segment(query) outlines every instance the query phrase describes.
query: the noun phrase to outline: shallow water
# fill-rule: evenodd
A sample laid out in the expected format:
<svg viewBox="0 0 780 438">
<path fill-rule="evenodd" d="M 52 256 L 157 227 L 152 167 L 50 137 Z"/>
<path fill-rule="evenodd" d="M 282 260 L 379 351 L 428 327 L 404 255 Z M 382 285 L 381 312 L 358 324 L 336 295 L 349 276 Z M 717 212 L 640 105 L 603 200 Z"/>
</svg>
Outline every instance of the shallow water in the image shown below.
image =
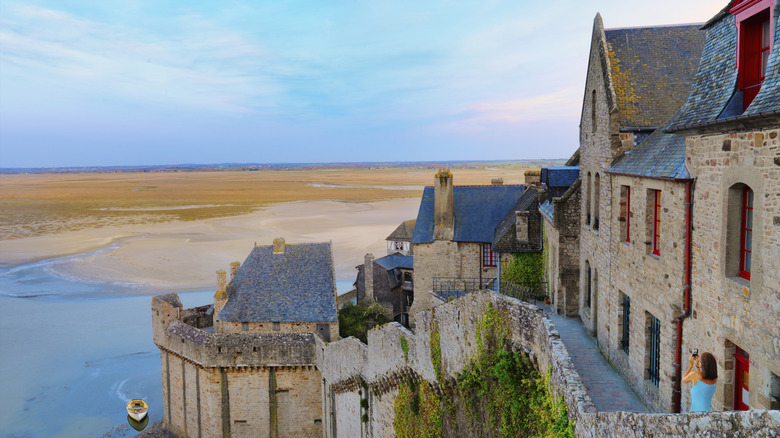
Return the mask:
<svg viewBox="0 0 780 438">
<path fill-rule="evenodd" d="M 151 316 L 151 297 L 158 293 L 126 284 L 100 282 L 61 276 L 53 269 L 56 265 L 85 255 L 46 260 L 10 268 L 0 268 L 0 306 L 3 316 L 0 320 L 0 389 L 0 436 L 41 437 L 69 437 L 134 436 L 137 432 L 127 426 L 125 405 L 131 398 L 143 398 L 149 405 L 150 424 L 163 417 L 159 351 L 152 341 Z M 213 291 L 178 292 L 185 308 L 206 304 L 212 301 Z M 337 282 L 340 294 L 351 288 L 351 281 Z"/>
</svg>

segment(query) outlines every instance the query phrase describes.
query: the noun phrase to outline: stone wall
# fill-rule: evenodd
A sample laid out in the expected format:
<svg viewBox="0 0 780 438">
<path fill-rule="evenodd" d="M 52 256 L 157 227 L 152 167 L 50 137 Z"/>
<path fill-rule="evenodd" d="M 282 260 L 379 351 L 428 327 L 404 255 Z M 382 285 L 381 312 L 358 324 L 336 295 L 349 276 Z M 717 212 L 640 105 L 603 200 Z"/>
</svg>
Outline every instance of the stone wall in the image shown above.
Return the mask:
<svg viewBox="0 0 780 438">
<path fill-rule="evenodd" d="M 557 312 L 569 316 L 576 316 L 579 311 L 579 275 L 580 261 L 579 244 L 581 197 L 580 192 L 581 184 L 578 179 L 560 198 L 553 198 L 554 210 L 554 216 L 552 221 L 543 215 L 546 265 L 545 270 L 552 303 Z"/>
<path fill-rule="evenodd" d="M 696 179 L 693 220 L 694 231 L 692 300 L 693 316 L 685 324 L 685 347 L 713 352 L 717 356 L 719 376 L 724 385 L 718 385 L 713 403 L 714 409 L 732 409 L 734 397 L 734 354 L 737 346 L 749 353 L 749 407 L 758 409 L 767 408 L 780 409 L 780 403 L 773 397 L 780 397 L 780 275 L 780 131 L 776 128 L 749 132 L 691 136 L 686 139 L 686 160 L 692 174 Z M 741 190 L 744 184 L 754 191 L 752 254 L 752 266 L 749 280 L 738 277 L 741 215 Z"/>
<path fill-rule="evenodd" d="M 705 414 L 650 414 L 615 412 L 605 413 L 597 412 L 552 322 L 539 308 L 492 292 L 476 292 L 417 315 L 418 325 L 414 332 L 405 329 L 395 322 L 369 331 L 367 345 L 352 338 L 326 344 L 317 338 L 317 358 L 320 362 L 326 389 L 324 417 L 332 422 L 325 429 L 325 437 L 393 437 L 392 421 L 398 386 L 413 377 L 435 383 L 436 377 L 430 357 L 430 332 L 434 320 L 439 330 L 443 371 L 449 377 L 460 373 L 476 352 L 475 337 L 477 321 L 490 303 L 508 317 L 514 347 L 527 351 L 542 370 L 550 369 L 553 392 L 565 400 L 577 437 L 637 437 L 649 435 L 679 437 L 695 434 L 704 437 L 728 436 L 743 437 L 771 437 L 780 429 L 780 411 L 716 412 Z M 368 424 L 361 424 L 362 409 L 358 407 L 365 391 L 369 394 Z M 408 355 L 404 354 L 401 341 L 402 336 L 408 345 Z M 326 400 L 336 400 L 336 405 Z"/>
<path fill-rule="evenodd" d="M 482 243 L 436 240 L 434 242 L 414 245 L 414 301 L 409 313 L 413 313 L 429 309 L 438 304 L 439 300 L 429 294 L 433 287 L 433 277 L 482 278 L 486 279 L 498 277 L 497 267 L 482 267 Z"/>
<path fill-rule="evenodd" d="M 323 326 L 328 326 L 327 332 L 329 332 L 331 337 L 337 337 L 339 330 L 337 321 L 333 321 L 313 322 L 309 321 L 299 322 L 281 322 L 275 323 L 270 321 L 266 322 L 235 322 L 222 320 L 222 328 L 224 334 L 258 333 L 318 333 Z"/>
<path fill-rule="evenodd" d="M 675 372 L 674 363 L 676 347 L 676 317 L 682 312 L 684 291 L 686 183 L 608 174 L 605 180 L 610 182 L 612 219 L 609 223 L 602 221 L 602 231 L 612 240 L 601 250 L 610 258 L 609 271 L 599 272 L 600 278 L 598 295 L 604 300 L 606 335 L 599 338 L 607 340 L 599 346 L 644 402 L 658 412 L 671 412 Z M 659 364 L 659 381 L 657 386 L 649 380 L 647 370 L 650 366 L 650 335 L 646 326 L 651 315 L 660 321 Z M 660 191 L 659 255 L 654 255 L 652 250 L 655 191 Z M 622 350 L 623 326 L 623 296 L 630 297 L 628 352 Z M 630 216 L 626 219 L 620 191 L 623 186 L 631 188 Z M 630 241 L 626 241 L 622 229 L 630 217 Z"/>
</svg>

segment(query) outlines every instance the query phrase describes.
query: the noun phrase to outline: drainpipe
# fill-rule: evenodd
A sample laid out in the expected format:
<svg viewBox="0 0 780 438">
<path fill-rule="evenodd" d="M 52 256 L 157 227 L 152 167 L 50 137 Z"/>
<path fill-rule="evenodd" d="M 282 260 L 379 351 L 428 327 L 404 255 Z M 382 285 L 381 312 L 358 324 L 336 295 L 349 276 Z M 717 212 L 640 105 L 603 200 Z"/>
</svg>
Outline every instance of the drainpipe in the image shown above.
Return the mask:
<svg viewBox="0 0 780 438">
<path fill-rule="evenodd" d="M 686 210 L 685 214 L 686 220 L 685 249 L 684 276 L 684 303 L 683 311 L 676 319 L 677 331 L 675 361 L 675 377 L 673 387 L 673 413 L 680 413 L 681 409 L 681 381 L 682 377 L 681 373 L 683 324 L 683 320 L 687 318 L 691 315 L 691 276 L 692 254 L 692 203 L 692 181 L 686 181 Z"/>
</svg>

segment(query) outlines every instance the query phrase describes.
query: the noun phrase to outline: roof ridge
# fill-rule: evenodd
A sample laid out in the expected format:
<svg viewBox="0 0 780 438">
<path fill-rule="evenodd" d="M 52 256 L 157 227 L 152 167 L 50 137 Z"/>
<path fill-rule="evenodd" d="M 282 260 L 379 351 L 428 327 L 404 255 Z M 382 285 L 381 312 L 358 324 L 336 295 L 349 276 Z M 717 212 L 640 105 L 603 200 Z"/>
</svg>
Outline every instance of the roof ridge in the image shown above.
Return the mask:
<svg viewBox="0 0 780 438">
<path fill-rule="evenodd" d="M 702 26 L 706 23 L 704 22 L 694 22 L 690 23 L 670 24 L 661 25 L 641 26 L 630 26 L 624 27 L 606 28 L 603 30 L 606 32 L 616 30 L 646 29 L 663 28 L 679 27 Z"/>
</svg>

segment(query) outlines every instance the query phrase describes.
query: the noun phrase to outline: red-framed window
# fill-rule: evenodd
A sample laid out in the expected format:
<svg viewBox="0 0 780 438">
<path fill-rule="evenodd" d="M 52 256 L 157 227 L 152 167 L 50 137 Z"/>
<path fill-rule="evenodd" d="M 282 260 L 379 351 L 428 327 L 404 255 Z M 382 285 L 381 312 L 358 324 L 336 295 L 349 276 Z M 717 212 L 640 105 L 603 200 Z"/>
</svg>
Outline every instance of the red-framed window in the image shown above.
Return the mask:
<svg viewBox="0 0 780 438">
<path fill-rule="evenodd" d="M 482 250 L 483 266 L 488 267 L 493 267 L 497 266 L 498 254 L 492 250 L 492 243 L 483 243 Z"/>
<path fill-rule="evenodd" d="M 652 253 L 655 255 L 660 256 L 660 212 L 661 214 L 660 198 L 661 190 L 654 190 L 654 205 L 653 226 L 653 230 Z"/>
<path fill-rule="evenodd" d="M 748 280 L 750 280 L 752 249 L 753 205 L 753 200 L 754 196 L 753 192 L 749 187 L 745 186 L 743 190 L 742 211 L 741 236 L 740 249 L 740 269 L 739 276 Z"/>
<path fill-rule="evenodd" d="M 758 93 L 765 76 L 768 58 L 771 50 L 772 30 L 771 14 L 775 4 L 774 0 L 745 0 L 733 2 L 730 11 L 735 17 L 738 30 L 737 51 L 738 87 L 743 93 L 743 110 L 747 109 Z"/>
<path fill-rule="evenodd" d="M 631 242 L 630 236 L 631 221 L 630 223 L 631 216 L 631 187 L 629 186 L 627 187 L 626 208 L 626 237 L 625 242 Z"/>
<path fill-rule="evenodd" d="M 627 186 L 621 186 L 620 200 L 621 215 L 619 220 L 623 222 L 621 229 L 622 233 L 622 240 L 628 243 L 632 242 L 630 236 L 631 228 L 631 186 Z"/>
<path fill-rule="evenodd" d="M 734 410 L 749 410 L 749 354 L 737 346 L 734 356 L 735 361 L 734 374 Z"/>
</svg>

